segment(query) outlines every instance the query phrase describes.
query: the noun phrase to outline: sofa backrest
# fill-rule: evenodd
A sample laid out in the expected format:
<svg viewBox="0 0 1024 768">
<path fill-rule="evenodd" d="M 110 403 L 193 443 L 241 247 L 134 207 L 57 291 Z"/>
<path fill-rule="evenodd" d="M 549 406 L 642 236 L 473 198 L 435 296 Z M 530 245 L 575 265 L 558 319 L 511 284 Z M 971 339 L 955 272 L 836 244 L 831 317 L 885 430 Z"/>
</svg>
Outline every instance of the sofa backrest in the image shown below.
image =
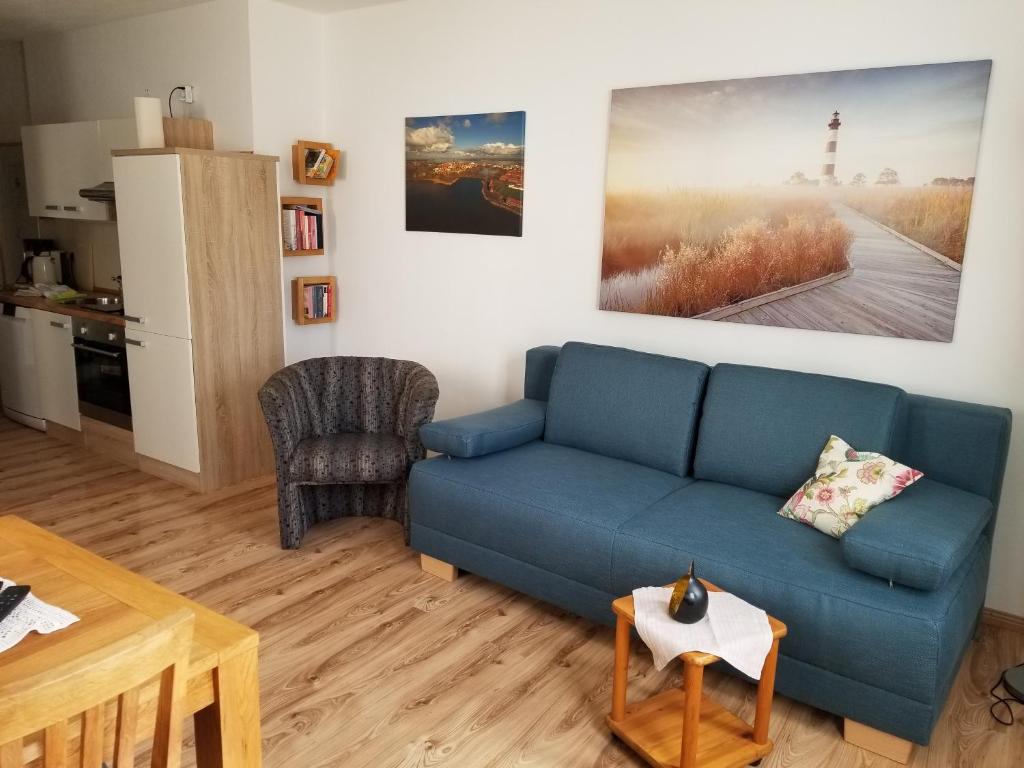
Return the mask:
<svg viewBox="0 0 1024 768">
<path fill-rule="evenodd" d="M 524 382 L 524 398 L 544 401 L 548 401 L 551 380 L 561 347 L 548 345 L 527 349 Z"/>
<path fill-rule="evenodd" d="M 694 463 L 695 478 L 716 481 L 788 498 L 813 474 L 821 451 L 831 434 L 837 435 L 858 450 L 893 454 L 905 399 L 904 391 L 892 386 L 842 378 L 744 365 L 718 364 L 710 375 L 704 401 Z"/>
<path fill-rule="evenodd" d="M 1006 465 L 1012 420 L 1009 409 L 917 395 L 908 395 L 904 423 L 894 457 L 906 464 L 920 470 L 933 480 L 986 497 L 992 502 L 993 507 L 997 509 Z M 995 526 L 994 514 L 988 528 Z"/>
<path fill-rule="evenodd" d="M 681 476 L 689 474 L 701 400 L 709 370 L 703 363 L 618 348 L 569 341 L 561 348 L 551 377 L 544 440 L 630 461 Z"/>
</svg>

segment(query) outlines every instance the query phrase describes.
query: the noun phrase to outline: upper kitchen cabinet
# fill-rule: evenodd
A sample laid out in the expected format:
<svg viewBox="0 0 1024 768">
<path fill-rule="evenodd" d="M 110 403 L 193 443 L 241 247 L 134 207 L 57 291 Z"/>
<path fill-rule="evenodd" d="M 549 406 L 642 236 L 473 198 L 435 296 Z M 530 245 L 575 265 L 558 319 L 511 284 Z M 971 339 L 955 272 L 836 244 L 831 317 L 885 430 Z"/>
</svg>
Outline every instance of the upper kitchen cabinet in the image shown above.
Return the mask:
<svg viewBox="0 0 1024 768">
<path fill-rule="evenodd" d="M 135 120 L 130 118 L 26 126 L 21 128 L 29 210 L 33 216 L 96 221 L 106 221 L 115 219 L 113 204 L 86 200 L 79 195 L 79 190 L 113 179 L 111 150 L 129 148 L 137 146 Z"/>
</svg>

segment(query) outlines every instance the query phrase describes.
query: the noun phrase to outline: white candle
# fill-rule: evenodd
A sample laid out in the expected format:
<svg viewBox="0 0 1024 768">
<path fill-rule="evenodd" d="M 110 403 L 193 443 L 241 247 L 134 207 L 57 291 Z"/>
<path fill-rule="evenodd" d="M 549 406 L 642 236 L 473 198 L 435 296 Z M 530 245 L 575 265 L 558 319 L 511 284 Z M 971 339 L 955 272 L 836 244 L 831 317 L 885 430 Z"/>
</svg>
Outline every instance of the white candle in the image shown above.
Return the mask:
<svg viewBox="0 0 1024 768">
<path fill-rule="evenodd" d="M 163 127 L 163 119 L 160 99 L 153 97 L 134 97 L 134 105 L 138 144 L 139 148 L 163 148 L 165 143 Z"/>
</svg>

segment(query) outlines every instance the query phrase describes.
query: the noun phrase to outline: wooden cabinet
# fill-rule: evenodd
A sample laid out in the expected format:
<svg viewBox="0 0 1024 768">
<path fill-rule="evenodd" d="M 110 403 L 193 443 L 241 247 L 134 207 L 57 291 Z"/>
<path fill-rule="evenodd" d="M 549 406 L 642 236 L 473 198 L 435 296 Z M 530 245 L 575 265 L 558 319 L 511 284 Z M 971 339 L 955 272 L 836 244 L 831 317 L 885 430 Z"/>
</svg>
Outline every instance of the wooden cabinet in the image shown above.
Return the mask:
<svg viewBox="0 0 1024 768">
<path fill-rule="evenodd" d="M 138 331 L 127 330 L 126 335 L 135 449 L 136 453 L 197 474 L 201 471 L 199 450 L 192 345 L 191 340 Z"/>
<path fill-rule="evenodd" d="M 54 422 L 74 430 L 80 430 L 79 407 L 73 342 L 72 317 L 36 309 L 31 309 L 33 337 L 38 374 L 41 415 L 48 422 Z"/>
<path fill-rule="evenodd" d="M 115 151 L 114 178 L 118 201 L 118 231 L 127 327 L 128 358 L 136 452 L 144 469 L 207 491 L 273 472 L 273 453 L 256 394 L 267 378 L 284 365 L 279 204 L 277 194 L 277 158 L 250 154 L 183 149 Z"/>
<path fill-rule="evenodd" d="M 137 146 L 134 118 L 123 119 L 49 124 L 26 126 L 21 128 L 29 212 L 32 216 L 98 221 L 111 220 L 115 217 L 113 206 L 107 203 L 85 200 L 79 194 L 80 189 L 112 180 L 111 150 Z"/>
</svg>

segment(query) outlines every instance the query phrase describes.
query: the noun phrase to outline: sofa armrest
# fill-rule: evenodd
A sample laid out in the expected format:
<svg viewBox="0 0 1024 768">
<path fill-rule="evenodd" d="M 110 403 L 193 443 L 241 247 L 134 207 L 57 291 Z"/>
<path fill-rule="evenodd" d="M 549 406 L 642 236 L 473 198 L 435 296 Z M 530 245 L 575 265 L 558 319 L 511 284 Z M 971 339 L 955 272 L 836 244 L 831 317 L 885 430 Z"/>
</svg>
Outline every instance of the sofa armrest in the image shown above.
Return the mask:
<svg viewBox="0 0 1024 768">
<path fill-rule="evenodd" d="M 523 399 L 516 402 L 487 411 L 435 422 L 423 426 L 420 430 L 421 440 L 428 449 L 444 454 L 461 458 L 470 458 L 509 449 L 541 437 L 544 431 L 546 404 L 543 400 Z"/>
<path fill-rule="evenodd" d="M 943 586 L 973 548 L 992 515 L 992 505 L 988 499 L 938 482 L 923 478 L 895 498 L 870 511 L 841 537 L 841 549 L 846 564 L 859 570 L 906 586 L 924 590 L 934 590 Z"/>
</svg>

